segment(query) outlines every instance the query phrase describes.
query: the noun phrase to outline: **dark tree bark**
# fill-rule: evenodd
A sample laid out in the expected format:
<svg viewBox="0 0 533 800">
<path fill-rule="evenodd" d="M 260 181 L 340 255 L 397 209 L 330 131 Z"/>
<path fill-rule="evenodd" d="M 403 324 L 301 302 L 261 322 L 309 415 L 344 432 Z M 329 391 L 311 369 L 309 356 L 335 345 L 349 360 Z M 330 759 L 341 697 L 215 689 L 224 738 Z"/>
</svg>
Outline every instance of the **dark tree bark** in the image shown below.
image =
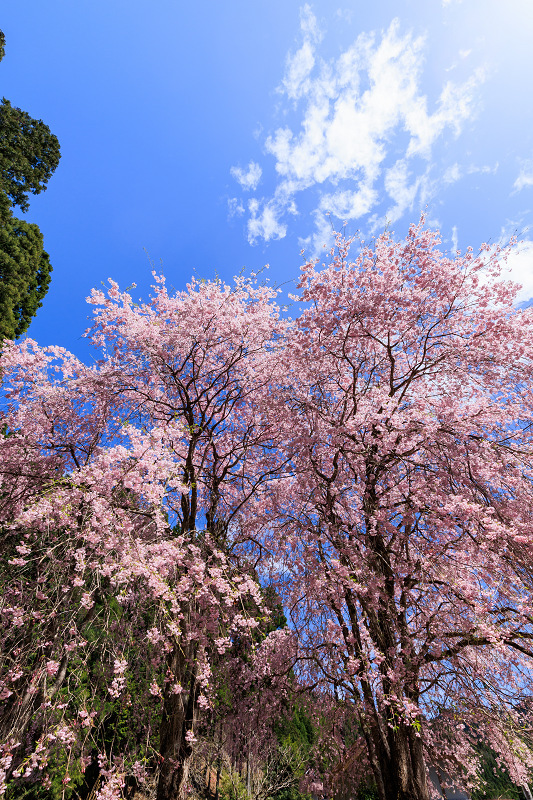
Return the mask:
<svg viewBox="0 0 533 800">
<path fill-rule="evenodd" d="M 193 750 L 192 745 L 187 741 L 186 734 L 194 731 L 197 714 L 197 703 L 199 687 L 196 671 L 193 645 L 181 646 L 177 643 L 168 658 L 168 669 L 173 679 L 168 682 L 164 697 L 160 733 L 160 767 L 157 790 L 157 800 L 183 800 L 188 779 Z M 175 680 L 183 686 L 184 690 L 180 695 L 173 692 L 172 687 Z"/>
</svg>

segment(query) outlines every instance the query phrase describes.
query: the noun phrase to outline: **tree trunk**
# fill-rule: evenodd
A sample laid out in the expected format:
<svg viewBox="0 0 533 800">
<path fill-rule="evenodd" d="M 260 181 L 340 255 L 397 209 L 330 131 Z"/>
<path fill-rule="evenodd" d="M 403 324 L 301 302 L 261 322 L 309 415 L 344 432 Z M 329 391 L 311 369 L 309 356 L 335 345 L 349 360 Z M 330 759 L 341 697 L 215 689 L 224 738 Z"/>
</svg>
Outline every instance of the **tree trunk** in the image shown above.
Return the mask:
<svg viewBox="0 0 533 800">
<path fill-rule="evenodd" d="M 246 782 L 247 796 L 251 800 L 252 794 L 252 776 L 251 759 L 250 750 L 248 746 L 246 765 Z"/>
<path fill-rule="evenodd" d="M 222 721 L 220 721 L 219 734 L 219 740 L 217 754 L 217 766 L 216 775 L 215 796 L 215 800 L 219 800 L 219 787 L 221 774 L 222 764 Z"/>
<path fill-rule="evenodd" d="M 368 623 L 368 630 L 378 652 L 383 654 L 384 658 L 379 667 L 383 697 L 405 697 L 418 706 L 418 676 L 412 664 L 407 684 L 394 684 L 390 677 L 396 666 L 395 661 L 399 658 L 409 673 L 405 657 L 405 640 L 409 641 L 409 632 L 405 606 L 397 606 L 396 595 L 397 576 L 391 562 L 391 554 L 386 539 L 373 525 L 374 516 L 379 507 L 376 495 L 377 472 L 373 452 L 367 463 L 367 483 L 364 501 L 368 549 L 372 556 L 370 562 L 378 580 L 383 586 L 377 607 L 365 606 Z M 374 721 L 374 740 L 381 777 L 377 787 L 383 794 L 382 800 L 430 800 L 422 740 L 414 727 L 395 714 L 391 706 L 378 707 L 372 699 Z M 358 626 L 354 600 L 350 593 L 345 594 L 354 633 Z M 371 695 L 366 691 L 365 700 L 368 705 Z M 380 435 L 374 430 L 375 437 Z"/>
<path fill-rule="evenodd" d="M 165 691 L 160 731 L 160 768 L 157 789 L 157 800 L 184 800 L 193 750 L 191 743 L 185 738 L 188 732 L 194 733 L 197 711 L 197 699 L 199 691 L 192 645 L 185 646 L 185 650 L 176 644 L 168 659 L 169 672 L 184 688 L 183 693 L 177 694 L 172 691 L 172 685 L 174 681 L 170 681 Z"/>
<path fill-rule="evenodd" d="M 414 727 L 398 723 L 395 730 L 390 730 L 389 743 L 390 755 L 381 754 L 378 763 L 373 763 L 373 770 L 377 766 L 380 774 L 375 776 L 381 800 L 430 800 L 426 776 L 426 768 L 421 737 L 416 737 Z"/>
</svg>

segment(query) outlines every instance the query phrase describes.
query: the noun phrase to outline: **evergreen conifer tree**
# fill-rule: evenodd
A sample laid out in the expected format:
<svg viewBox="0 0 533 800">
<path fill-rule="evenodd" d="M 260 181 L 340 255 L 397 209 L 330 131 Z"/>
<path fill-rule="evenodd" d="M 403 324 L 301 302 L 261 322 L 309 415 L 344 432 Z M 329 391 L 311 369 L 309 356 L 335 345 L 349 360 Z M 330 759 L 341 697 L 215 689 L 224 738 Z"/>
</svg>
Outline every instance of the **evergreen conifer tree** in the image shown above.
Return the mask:
<svg viewBox="0 0 533 800">
<path fill-rule="evenodd" d="M 38 226 L 13 217 L 12 208 L 17 205 L 24 213 L 29 207 L 28 194 L 38 194 L 44 190 L 59 161 L 60 151 L 58 140 L 43 121 L 35 119 L 3 98 L 0 104 L 0 340 L 17 338 L 25 332 L 40 306 L 49 286 L 51 267 L 48 255 L 43 248 L 43 236 Z M 5 55 L 5 35 L 0 30 L 0 62 Z"/>
</svg>

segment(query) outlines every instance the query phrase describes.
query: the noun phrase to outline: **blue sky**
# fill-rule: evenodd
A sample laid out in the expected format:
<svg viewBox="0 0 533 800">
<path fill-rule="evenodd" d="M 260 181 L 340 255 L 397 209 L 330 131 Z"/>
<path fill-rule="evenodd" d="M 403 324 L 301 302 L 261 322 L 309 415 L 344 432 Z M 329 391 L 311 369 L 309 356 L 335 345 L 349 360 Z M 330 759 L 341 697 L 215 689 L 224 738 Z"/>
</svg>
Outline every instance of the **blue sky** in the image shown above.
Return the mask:
<svg viewBox="0 0 533 800">
<path fill-rule="evenodd" d="M 229 280 L 243 268 L 253 273 L 269 262 L 269 279 L 291 293 L 298 278 L 302 247 L 310 257 L 322 251 L 334 226 L 371 237 L 388 223 L 400 237 L 427 206 L 429 222 L 440 227 L 446 249 L 464 248 L 518 233 L 523 242 L 510 263 L 512 274 L 524 284 L 522 299 L 533 297 L 533 97 L 533 3 L 529 0 L 399 0 L 297 3 L 289 0 L 31 0 L 3 0 L 0 22 L 6 36 L 6 55 L 0 67 L 0 92 L 13 103 L 46 122 L 61 141 L 62 160 L 45 193 L 32 199 L 26 218 L 41 226 L 54 269 L 51 288 L 28 334 L 43 344 L 60 344 L 87 358 L 87 344 L 80 337 L 91 309 L 84 303 L 90 289 L 111 277 L 124 287 L 136 282 L 135 295 L 148 297 L 153 263 L 176 289 L 183 288 L 191 275 Z"/>
</svg>

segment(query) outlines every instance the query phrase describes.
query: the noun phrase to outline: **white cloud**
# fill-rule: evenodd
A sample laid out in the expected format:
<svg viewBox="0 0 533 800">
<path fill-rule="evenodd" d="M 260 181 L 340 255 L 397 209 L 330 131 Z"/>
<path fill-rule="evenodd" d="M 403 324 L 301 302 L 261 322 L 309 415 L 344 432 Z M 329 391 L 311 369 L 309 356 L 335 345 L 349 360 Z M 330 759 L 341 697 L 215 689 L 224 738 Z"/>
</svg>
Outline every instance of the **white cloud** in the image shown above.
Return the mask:
<svg viewBox="0 0 533 800">
<path fill-rule="evenodd" d="M 289 213 L 295 216 L 298 215 L 299 212 L 298 212 L 296 204 L 294 200 L 291 200 L 287 208 L 288 213 Z"/>
<path fill-rule="evenodd" d="M 319 206 L 320 211 L 326 214 L 331 214 L 341 220 L 345 220 L 358 218 L 368 213 L 375 204 L 377 196 L 377 192 L 368 185 L 363 185 L 356 191 L 346 190 L 322 195 Z"/>
<path fill-rule="evenodd" d="M 236 179 L 243 189 L 254 191 L 257 187 L 262 175 L 262 170 L 259 164 L 251 160 L 246 171 L 245 171 L 239 167 L 231 167 L 230 171 L 233 177 Z"/>
<path fill-rule="evenodd" d="M 300 28 L 303 35 L 303 42 L 300 48 L 293 54 L 289 54 L 286 61 L 285 75 L 282 82 L 283 89 L 289 98 L 296 100 L 309 89 L 309 77 L 315 65 L 315 57 L 314 53 L 315 45 L 319 43 L 322 38 L 322 33 L 319 29 L 317 21 L 309 5 L 305 4 L 300 10 Z"/>
<path fill-rule="evenodd" d="M 404 158 L 396 162 L 391 168 L 386 171 L 385 178 L 385 189 L 390 197 L 395 202 L 395 206 L 389 209 L 386 214 L 386 218 L 392 223 L 397 221 L 408 210 L 412 210 L 415 198 L 419 189 L 421 178 L 417 179 L 409 185 L 409 180 L 410 174 L 408 168 L 408 163 Z"/>
<path fill-rule="evenodd" d="M 522 165 L 520 172 L 514 183 L 513 188 L 517 192 L 525 188 L 533 187 L 533 161 L 525 161 Z"/>
<path fill-rule="evenodd" d="M 233 198 L 228 198 L 228 211 L 230 217 L 239 216 L 245 213 L 245 209 L 242 203 L 242 201 L 235 197 Z"/>
<path fill-rule="evenodd" d="M 447 184 L 451 184 L 457 182 L 462 176 L 460 165 L 456 163 L 445 170 L 443 177 L 443 181 Z"/>
<path fill-rule="evenodd" d="M 458 233 L 457 226 L 454 225 L 452 228 L 452 247 L 450 252 L 453 258 L 454 257 L 455 257 L 457 253 L 458 247 Z"/>
<path fill-rule="evenodd" d="M 261 209 L 261 204 L 257 199 L 253 198 L 248 202 L 248 208 L 250 215 L 247 226 L 248 234 L 248 240 L 252 245 L 260 238 L 266 241 L 273 239 L 285 238 L 287 226 L 278 220 L 279 211 L 274 201 L 263 202 Z"/>
<path fill-rule="evenodd" d="M 293 99 L 297 99 L 305 90 L 307 80 L 315 64 L 313 49 L 309 41 L 305 41 L 301 48 L 292 56 L 288 60 L 286 74 L 283 80 L 283 85 L 288 96 Z"/>
<path fill-rule="evenodd" d="M 521 285 L 517 298 L 517 303 L 525 303 L 533 299 L 533 241 L 524 238 L 512 247 L 503 263 L 502 279 L 509 279 Z M 520 227 L 520 221 L 509 219 L 501 230 L 498 244 L 502 247 L 506 247 L 511 238 L 521 234 L 517 233 Z M 488 254 L 484 257 L 488 259 Z"/>
<path fill-rule="evenodd" d="M 470 174 L 478 173 L 485 174 L 496 174 L 499 168 L 499 162 L 497 162 L 492 166 L 488 165 L 484 165 L 480 167 L 475 165 L 470 165 L 467 169 L 467 173 Z"/>
<path fill-rule="evenodd" d="M 338 8 L 336 11 L 336 16 L 340 19 L 350 24 L 352 23 L 354 13 L 353 9 L 348 9 Z"/>
<path fill-rule="evenodd" d="M 517 298 L 518 302 L 523 302 L 533 298 L 533 241 L 526 240 L 519 243 L 513 250 L 509 256 L 507 262 L 506 267 L 510 277 L 514 281 L 521 284 L 522 288 L 519 293 Z"/>
<path fill-rule="evenodd" d="M 276 171 L 284 179 L 289 190 L 302 190 L 314 184 L 343 179 L 364 177 L 372 182 L 377 178 L 386 155 L 386 139 L 395 127 L 407 127 L 411 134 L 410 155 L 427 149 L 440 130 L 429 133 L 425 124 L 428 117 L 425 100 L 417 95 L 417 83 L 421 65 L 422 39 L 413 40 L 409 35 L 403 38 L 398 36 L 398 25 L 395 21 L 376 47 L 373 37 L 363 34 L 333 65 L 323 64 L 304 92 L 306 103 L 300 132 L 296 134 L 289 128 L 278 129 L 266 142 L 266 149 L 276 158 Z M 369 82 L 368 89 L 362 86 Z"/>
<path fill-rule="evenodd" d="M 334 227 L 328 212 L 325 212 L 321 209 L 316 209 L 313 213 L 315 228 L 313 234 L 303 238 L 299 238 L 299 245 L 301 249 L 305 251 L 307 255 L 316 255 L 325 250 L 329 249 L 334 241 Z"/>
<path fill-rule="evenodd" d="M 472 49 L 461 49 L 458 54 L 460 62 L 456 62 L 452 63 L 448 68 L 444 71 L 449 72 L 457 68 L 459 63 L 469 57 L 472 52 Z"/>
<path fill-rule="evenodd" d="M 485 77 L 480 70 L 463 84 L 448 82 L 443 86 L 434 108 L 430 111 L 427 96 L 421 92 L 425 39 L 402 32 L 396 19 L 383 34 L 363 33 L 337 59 L 325 62 L 317 53 L 322 34 L 308 4 L 301 11 L 302 44 L 294 54 L 289 55 L 279 93 L 301 110 L 300 125 L 280 127 L 267 137 L 264 144 L 266 152 L 274 158 L 277 184 L 271 199 L 264 198 L 252 209 L 247 231 L 251 240 L 274 238 L 271 230 L 287 232 L 282 220 L 298 193 L 314 188 L 317 193 L 315 220 L 320 230 L 325 230 L 321 217 L 327 212 L 341 219 L 354 220 L 372 212 L 382 199 L 383 188 L 395 204 L 387 213 L 397 219 L 428 193 L 427 166 L 418 178 L 408 179 L 414 161 L 422 159 L 430 164 L 434 146 L 446 131 L 458 137 L 464 124 L 475 113 L 476 89 Z M 448 183 L 460 178 L 457 164 L 444 175 Z M 392 155 L 394 166 L 386 166 Z"/>
<path fill-rule="evenodd" d="M 431 115 L 427 113 L 427 101 L 425 97 L 413 98 L 413 108 L 406 113 L 407 122 L 406 126 L 412 137 L 407 150 L 407 156 L 419 155 L 429 158 L 431 153 L 431 147 L 447 127 L 452 128 L 456 136 L 460 134 L 465 121 L 473 117 L 475 110 L 476 90 L 486 77 L 483 69 L 477 69 L 469 80 L 460 85 L 449 82 L 445 85 L 440 95 L 438 107 L 435 113 Z"/>
<path fill-rule="evenodd" d="M 323 33 L 320 29 L 315 16 L 313 13 L 310 5 L 306 3 L 303 7 L 300 8 L 300 27 L 304 37 L 317 43 L 323 38 Z"/>
</svg>

